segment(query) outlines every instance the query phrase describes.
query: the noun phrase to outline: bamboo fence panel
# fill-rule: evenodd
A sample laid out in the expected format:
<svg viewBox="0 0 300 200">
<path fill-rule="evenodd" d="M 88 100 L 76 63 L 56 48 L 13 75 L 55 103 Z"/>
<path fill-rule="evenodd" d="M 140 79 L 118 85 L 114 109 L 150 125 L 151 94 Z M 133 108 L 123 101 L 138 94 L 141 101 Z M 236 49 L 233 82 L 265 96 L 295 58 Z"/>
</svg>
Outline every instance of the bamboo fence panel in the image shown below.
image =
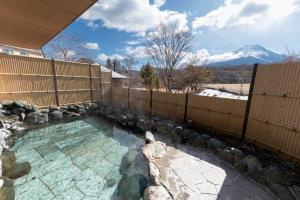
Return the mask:
<svg viewBox="0 0 300 200">
<path fill-rule="evenodd" d="M 131 108 L 138 111 L 148 113 L 150 112 L 150 91 L 148 90 L 137 90 L 131 89 L 130 92 L 129 102 L 130 108 Z"/>
<path fill-rule="evenodd" d="M 0 100 L 23 100 L 36 105 L 43 106 L 55 105 L 54 90 L 54 84 L 52 76 L 52 69 L 51 60 L 47 59 L 39 59 L 27 57 L 8 55 L 4 54 L 0 54 Z"/>
<path fill-rule="evenodd" d="M 100 102 L 101 100 L 101 85 L 100 80 L 101 82 L 100 73 L 100 66 L 98 65 L 91 65 L 91 73 L 92 89 L 92 98 L 93 102 Z"/>
<path fill-rule="evenodd" d="M 56 105 L 54 81 L 54 72 L 56 73 L 57 87 L 58 94 L 60 105 L 76 103 L 80 103 L 93 101 L 94 102 L 101 101 L 104 96 L 106 97 L 110 95 L 111 73 L 101 72 L 99 65 L 92 65 L 72 62 L 54 61 L 47 59 L 35 58 L 9 55 L 0 53 L 0 100 L 24 100 L 42 107 L 53 105 Z M 53 66 L 55 67 L 53 72 Z M 109 97 L 105 99 L 110 99 Z"/>
<path fill-rule="evenodd" d="M 244 117 L 245 110 L 247 101 L 230 99 L 222 98 L 210 97 L 191 95 L 189 95 L 188 100 L 187 118 L 193 121 L 194 123 L 211 127 L 212 128 L 224 131 L 228 133 L 234 134 L 237 136 L 241 135 L 243 125 Z"/>
<path fill-rule="evenodd" d="M 59 101 L 61 105 L 73 103 L 84 102 L 88 102 L 92 100 L 91 94 L 90 75 L 90 71 L 89 64 L 75 63 L 71 62 L 55 61 L 55 64 L 57 80 L 58 91 L 59 97 Z"/>
<path fill-rule="evenodd" d="M 113 87 L 112 92 L 112 104 L 115 106 L 120 106 L 118 107 L 123 106 L 128 107 L 128 88 L 123 88 Z"/>
<path fill-rule="evenodd" d="M 183 94 L 168 93 L 160 92 L 153 92 L 152 109 L 153 114 L 157 114 L 178 119 L 182 119 L 184 118 L 185 106 L 185 95 Z"/>
<path fill-rule="evenodd" d="M 101 91 L 101 102 L 104 104 L 111 104 L 112 102 L 112 96 L 111 77 L 111 72 L 101 72 Z"/>
<path fill-rule="evenodd" d="M 250 109 L 249 120 L 246 134 L 246 138 L 266 146 L 284 153 L 284 154 L 295 158 L 300 159 L 300 81 L 300 63 L 285 63 L 281 64 L 263 65 L 258 67 L 253 93 L 252 103 Z"/>
</svg>

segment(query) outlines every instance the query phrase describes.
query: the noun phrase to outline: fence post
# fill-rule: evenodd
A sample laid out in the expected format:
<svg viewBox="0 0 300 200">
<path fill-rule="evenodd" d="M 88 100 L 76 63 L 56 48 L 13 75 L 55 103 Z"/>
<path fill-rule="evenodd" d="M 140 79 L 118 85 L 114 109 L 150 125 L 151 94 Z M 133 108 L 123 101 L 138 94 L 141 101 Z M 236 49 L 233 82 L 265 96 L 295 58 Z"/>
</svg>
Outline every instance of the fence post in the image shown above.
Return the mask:
<svg viewBox="0 0 300 200">
<path fill-rule="evenodd" d="M 128 106 L 127 104 L 128 108 L 129 111 L 130 106 L 130 87 L 128 85 L 128 92 L 127 96 L 128 94 L 127 102 L 128 100 Z"/>
<path fill-rule="evenodd" d="M 93 104 L 93 87 L 92 72 L 91 65 L 89 62 L 89 69 L 90 83 L 90 89 L 91 101 Z"/>
<path fill-rule="evenodd" d="M 101 69 L 101 65 L 99 65 L 99 74 L 100 88 L 100 104 L 102 104 L 102 78 L 101 75 L 102 77 Z"/>
<path fill-rule="evenodd" d="M 246 139 L 245 138 L 246 133 L 247 129 L 248 121 L 251 105 L 253 92 L 256 76 L 258 65 L 259 64 L 254 64 L 253 70 L 252 72 L 252 76 L 249 90 L 248 99 L 247 103 L 246 108 L 244 119 L 242 133 L 242 140 Z"/>
<path fill-rule="evenodd" d="M 188 111 L 187 113 L 188 107 L 188 99 L 189 95 L 187 91 L 185 98 L 185 104 L 184 117 L 184 122 L 187 122 L 187 115 Z"/>
<path fill-rule="evenodd" d="M 60 106 L 59 99 L 58 89 L 57 82 L 56 70 L 55 65 L 55 60 L 53 59 L 51 59 L 52 71 L 53 75 L 53 79 L 54 85 L 55 95 L 56 105 L 59 106 Z"/>
<path fill-rule="evenodd" d="M 112 76 L 112 71 L 110 71 L 110 79 L 111 77 L 110 82 L 110 100 L 112 106 L 113 104 L 113 89 Z"/>
<path fill-rule="evenodd" d="M 151 89 L 150 92 L 150 115 L 152 119 L 152 114 L 153 100 L 153 89 Z"/>
</svg>

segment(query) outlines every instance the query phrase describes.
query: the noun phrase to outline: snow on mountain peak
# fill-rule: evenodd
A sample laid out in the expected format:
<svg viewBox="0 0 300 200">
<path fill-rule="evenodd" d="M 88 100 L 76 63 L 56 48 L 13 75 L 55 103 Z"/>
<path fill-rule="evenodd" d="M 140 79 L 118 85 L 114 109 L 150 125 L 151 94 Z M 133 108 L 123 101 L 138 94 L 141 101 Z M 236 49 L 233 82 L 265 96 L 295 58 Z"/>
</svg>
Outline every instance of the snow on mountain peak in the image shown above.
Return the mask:
<svg viewBox="0 0 300 200">
<path fill-rule="evenodd" d="M 267 49 L 259 45 L 246 45 L 232 52 L 229 52 L 218 55 L 214 55 L 207 59 L 209 64 L 209 65 L 214 66 L 233 65 L 231 66 L 238 65 L 242 65 L 244 64 L 251 65 L 255 63 L 259 63 L 264 64 L 280 62 L 286 57 L 283 54 L 277 53 Z"/>
</svg>

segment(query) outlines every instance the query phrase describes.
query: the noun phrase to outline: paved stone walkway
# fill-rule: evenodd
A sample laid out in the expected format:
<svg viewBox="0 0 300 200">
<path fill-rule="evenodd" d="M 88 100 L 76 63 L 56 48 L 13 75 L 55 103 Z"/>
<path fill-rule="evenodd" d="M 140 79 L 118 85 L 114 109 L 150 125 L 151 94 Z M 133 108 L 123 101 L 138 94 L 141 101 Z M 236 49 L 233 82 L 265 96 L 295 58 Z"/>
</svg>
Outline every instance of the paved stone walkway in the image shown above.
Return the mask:
<svg viewBox="0 0 300 200">
<path fill-rule="evenodd" d="M 164 186 L 169 192 L 172 195 L 173 199 L 180 200 L 190 199 L 191 200 L 261 200 L 272 200 L 277 198 L 265 188 L 257 184 L 253 181 L 241 175 L 232 167 L 217 158 L 214 154 L 201 149 L 188 146 L 181 145 L 176 148 L 168 147 L 168 151 L 164 157 L 160 159 L 155 159 L 154 162 L 159 169 L 161 181 Z"/>
</svg>

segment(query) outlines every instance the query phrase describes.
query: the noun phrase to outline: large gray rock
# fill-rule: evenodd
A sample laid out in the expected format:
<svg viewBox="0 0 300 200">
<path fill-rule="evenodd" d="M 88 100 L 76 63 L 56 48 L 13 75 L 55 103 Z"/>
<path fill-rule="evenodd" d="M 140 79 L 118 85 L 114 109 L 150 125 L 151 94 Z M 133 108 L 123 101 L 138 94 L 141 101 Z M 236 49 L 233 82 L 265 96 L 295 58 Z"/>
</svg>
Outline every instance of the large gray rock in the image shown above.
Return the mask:
<svg viewBox="0 0 300 200">
<path fill-rule="evenodd" d="M 297 181 L 297 180 L 292 174 L 288 173 L 288 171 L 280 168 L 278 165 L 274 164 L 272 164 L 264 169 L 263 172 L 268 182 L 272 182 L 287 186 L 291 186 L 295 184 Z"/>
<path fill-rule="evenodd" d="M 234 156 L 230 148 L 228 147 L 227 147 L 222 150 L 224 151 L 219 152 L 219 156 L 225 161 L 232 164 L 234 160 Z"/>
<path fill-rule="evenodd" d="M 139 200 L 142 196 L 143 198 L 144 191 L 148 186 L 149 182 L 147 178 L 144 176 L 140 174 L 133 174 L 135 175 L 127 176 L 123 176 L 123 177 L 119 183 L 118 186 L 118 190 L 117 194 L 118 198 L 126 200 Z"/>
<path fill-rule="evenodd" d="M 151 143 L 144 146 L 143 149 L 143 153 L 145 157 L 149 160 L 157 159 L 162 158 L 164 157 L 167 152 L 167 147 L 165 143 L 159 142 L 154 142 L 156 143 Z"/>
<path fill-rule="evenodd" d="M 144 193 L 144 197 L 143 200 L 171 200 L 173 199 L 168 192 L 163 186 L 151 186 L 147 188 Z"/>
<path fill-rule="evenodd" d="M 20 114 L 25 113 L 25 109 L 21 108 L 15 108 L 11 110 L 11 113 L 15 115 L 22 115 Z"/>
<path fill-rule="evenodd" d="M 295 199 L 287 187 L 285 187 L 279 184 L 273 183 L 272 182 L 269 186 L 270 190 L 278 197 L 279 197 L 280 200 L 291 200 Z"/>
<path fill-rule="evenodd" d="M 124 172 L 128 169 L 131 164 L 133 164 L 136 159 L 138 153 L 136 149 L 134 148 L 130 148 L 132 149 L 129 149 L 127 153 L 123 156 L 120 167 L 122 174 L 124 174 Z"/>
<path fill-rule="evenodd" d="M 215 138 L 210 138 L 207 143 L 207 145 L 208 149 L 209 149 L 215 152 L 216 153 L 221 152 L 225 147 L 225 143 Z"/>
<path fill-rule="evenodd" d="M 4 124 L 2 120 L 0 120 L 0 129 L 3 129 L 4 128 Z"/>
<path fill-rule="evenodd" d="M 63 113 L 61 111 L 57 110 L 55 111 L 53 111 L 49 113 L 49 118 L 52 120 L 61 120 L 63 116 Z"/>
<path fill-rule="evenodd" d="M 266 178 L 264 174 L 263 173 L 263 169 L 261 163 L 255 156 L 248 154 L 242 161 L 245 163 L 247 170 L 248 175 L 253 179 L 258 182 L 262 184 L 266 184 Z"/>
<path fill-rule="evenodd" d="M 14 102 L 9 100 L 4 100 L 6 101 L 2 101 L 1 103 L 3 107 L 3 108 L 8 109 L 13 109 L 14 107 Z"/>
<path fill-rule="evenodd" d="M 177 126 L 172 132 L 172 141 L 175 143 L 182 143 L 182 138 L 183 130 L 184 130 L 181 126 Z"/>
<path fill-rule="evenodd" d="M 9 171 L 15 167 L 16 163 L 16 158 L 14 152 L 10 151 L 6 150 L 8 151 L 4 151 L 0 157 L 2 161 L 2 165 L 3 175 L 9 174 L 8 173 Z"/>
<path fill-rule="evenodd" d="M 27 115 L 25 119 L 25 123 L 26 122 L 30 124 L 39 123 L 44 123 L 48 122 L 49 118 L 48 120 L 48 115 L 47 113 L 33 112 L 28 114 Z"/>
<path fill-rule="evenodd" d="M 191 142 L 192 146 L 206 148 L 206 142 L 205 138 L 201 135 L 200 134 L 198 135 L 194 138 L 193 138 Z"/>
<path fill-rule="evenodd" d="M 1 180 L 0 178 L 0 185 L 1 183 L 2 187 L 0 187 L 0 199 L 3 200 L 14 200 L 15 198 L 15 193 L 13 183 L 13 181 L 6 178 L 2 178 Z"/>
<path fill-rule="evenodd" d="M 233 153 L 234 157 L 234 161 L 236 162 L 244 158 L 244 154 L 240 149 L 233 147 L 231 147 L 231 152 Z"/>
<path fill-rule="evenodd" d="M 153 135 L 150 131 L 146 131 L 145 136 L 145 143 L 147 144 L 156 142 L 155 141 L 154 136 Z"/>
<path fill-rule="evenodd" d="M 21 162 L 23 163 L 18 163 L 14 166 L 15 167 L 11 169 L 6 173 L 7 177 L 11 178 L 12 179 L 16 179 L 21 177 L 29 173 L 31 169 L 31 166 L 29 162 Z"/>
</svg>

